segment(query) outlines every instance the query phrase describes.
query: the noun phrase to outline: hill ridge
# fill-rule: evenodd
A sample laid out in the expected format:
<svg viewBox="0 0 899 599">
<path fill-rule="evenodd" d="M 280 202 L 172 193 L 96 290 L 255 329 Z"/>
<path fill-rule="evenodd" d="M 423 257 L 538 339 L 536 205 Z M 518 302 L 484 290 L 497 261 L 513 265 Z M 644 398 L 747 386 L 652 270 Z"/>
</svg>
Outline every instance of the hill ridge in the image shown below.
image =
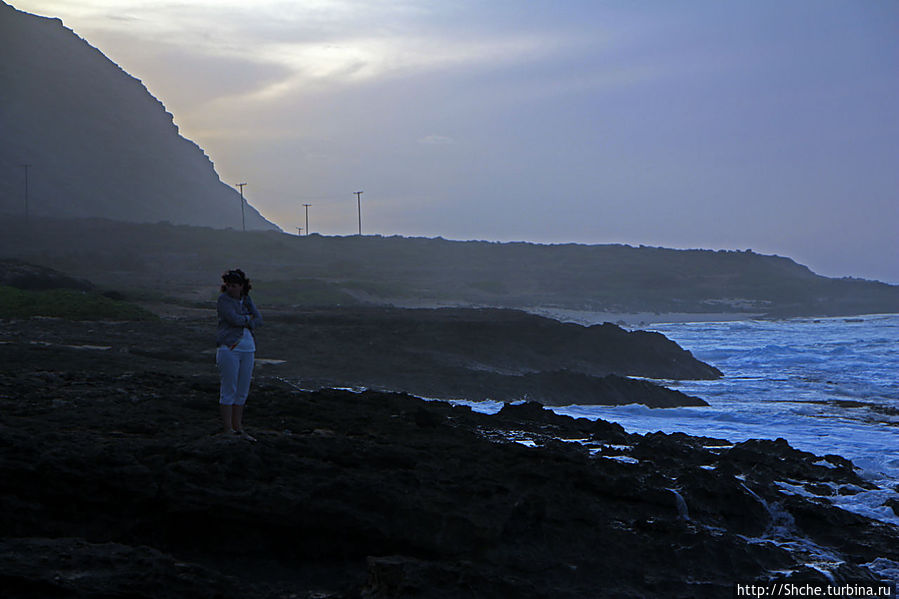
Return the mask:
<svg viewBox="0 0 899 599">
<path fill-rule="evenodd" d="M 137 289 L 195 301 L 208 301 L 216 293 L 220 272 L 239 265 L 258 283 L 255 293 L 268 305 L 300 305 L 369 304 L 413 307 L 466 306 L 528 309 L 543 308 L 623 313 L 739 313 L 747 317 L 832 316 L 899 312 L 899 286 L 857 279 L 834 279 L 820 276 L 789 258 L 740 251 L 686 250 L 624 246 L 553 246 L 449 241 L 431 238 L 298 236 L 275 232 L 244 232 L 165 224 L 136 224 L 97 219 L 35 219 L 28 227 L 7 218 L 0 222 L 0 255 L 58 269 L 113 289 Z"/>
<path fill-rule="evenodd" d="M 197 143 L 183 137 L 163 103 L 150 93 L 141 80 L 128 73 L 57 18 L 43 17 L 20 11 L 0 0 L 0 103 L 0 128 L 4 133 L 4 143 L 0 148 L 0 212 L 22 215 L 25 211 L 25 178 L 21 165 L 29 163 L 28 212 L 32 215 L 75 217 L 101 217 L 138 222 L 170 221 L 174 223 L 239 228 L 243 227 L 239 193 L 221 181 L 210 158 Z M 247 229 L 279 229 L 248 203 L 244 208 Z"/>
</svg>

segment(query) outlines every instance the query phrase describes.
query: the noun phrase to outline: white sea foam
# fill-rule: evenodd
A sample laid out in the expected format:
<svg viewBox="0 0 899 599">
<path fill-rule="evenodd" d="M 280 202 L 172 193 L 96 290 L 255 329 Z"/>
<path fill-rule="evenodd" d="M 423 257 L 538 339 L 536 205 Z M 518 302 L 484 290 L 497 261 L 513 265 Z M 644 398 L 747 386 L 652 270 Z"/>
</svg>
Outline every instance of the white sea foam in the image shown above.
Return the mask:
<svg viewBox="0 0 899 599">
<path fill-rule="evenodd" d="M 892 581 L 894 584 L 899 585 L 899 563 L 882 557 L 876 559 L 871 562 L 862 565 L 869 568 L 873 572 L 880 576 L 884 581 Z"/>
<path fill-rule="evenodd" d="M 766 439 L 785 438 L 793 447 L 820 455 L 837 454 L 852 460 L 861 476 L 881 489 L 830 498 L 838 506 L 899 526 L 899 517 L 882 503 L 898 496 L 896 489 L 899 484 L 899 315 L 875 315 L 852 319 L 836 318 L 757 321 L 673 323 L 652 328 L 680 344 L 698 358 L 719 368 L 725 375 L 716 381 L 657 381 L 665 385 L 705 399 L 711 406 L 664 409 L 651 409 L 641 405 L 611 406 L 572 405 L 553 409 L 559 414 L 618 422 L 631 433 L 680 432 L 741 442 L 751 438 Z M 495 413 L 503 406 L 498 402 L 463 402 L 480 412 Z"/>
<path fill-rule="evenodd" d="M 638 464 L 639 460 L 630 456 L 618 455 L 611 456 L 603 455 L 599 457 L 601 457 L 604 459 L 608 459 L 619 462 L 629 464 Z"/>
</svg>

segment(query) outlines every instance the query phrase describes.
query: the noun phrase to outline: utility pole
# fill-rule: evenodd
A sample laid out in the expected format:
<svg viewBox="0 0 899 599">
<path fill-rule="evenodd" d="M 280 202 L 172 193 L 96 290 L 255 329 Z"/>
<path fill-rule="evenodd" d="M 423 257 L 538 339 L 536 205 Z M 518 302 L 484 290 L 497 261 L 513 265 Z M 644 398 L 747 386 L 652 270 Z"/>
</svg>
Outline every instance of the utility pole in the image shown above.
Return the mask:
<svg viewBox="0 0 899 599">
<path fill-rule="evenodd" d="M 25 193 L 24 210 L 26 221 L 29 217 L 29 186 L 28 169 L 33 165 L 27 164 L 19 165 L 24 168 L 25 174 Z"/>
<path fill-rule="evenodd" d="M 246 230 L 245 221 L 244 206 L 244 202 L 243 187 L 248 183 L 244 182 L 236 184 L 240 189 L 241 201 L 242 226 L 244 233 Z"/>
<path fill-rule="evenodd" d="M 298 232 L 298 236 L 301 236 L 302 234 L 303 228 L 301 227 L 297 227 Z"/>
<path fill-rule="evenodd" d="M 363 191 L 354 192 L 357 197 L 358 222 L 358 233 L 360 237 L 362 235 L 361 218 L 361 196 L 363 193 Z"/>
<path fill-rule="evenodd" d="M 305 220 L 306 228 L 305 226 L 306 234 L 307 236 L 309 233 L 309 221 L 308 208 L 312 205 L 310 204 L 305 204 L 304 202 L 303 206 L 305 207 Z"/>
</svg>

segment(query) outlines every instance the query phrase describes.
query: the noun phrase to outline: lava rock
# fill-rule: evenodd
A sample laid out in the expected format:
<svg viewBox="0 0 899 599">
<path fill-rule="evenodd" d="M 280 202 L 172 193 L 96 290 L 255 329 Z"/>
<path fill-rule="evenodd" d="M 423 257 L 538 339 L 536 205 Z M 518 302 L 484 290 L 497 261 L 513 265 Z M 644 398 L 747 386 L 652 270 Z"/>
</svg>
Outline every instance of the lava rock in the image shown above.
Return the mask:
<svg viewBox="0 0 899 599">
<path fill-rule="evenodd" d="M 630 435 L 617 424 L 562 417 L 533 402 L 507 406 L 493 417 L 445 402 L 427 401 L 402 393 L 301 390 L 276 375 L 257 374 L 244 419 L 257 443 L 219 433 L 216 374 L 197 365 L 114 351 L 91 355 L 51 344 L 71 333 L 65 327 L 37 329 L 51 346 L 18 341 L 15 327 L 0 351 L 0 576 L 6 596 L 313 597 L 586 597 L 731 597 L 735 580 L 767 580 L 773 572 L 800 571 L 809 556 L 785 549 L 791 539 L 809 541 L 845 563 L 845 576 L 873 575 L 866 566 L 878 558 L 899 561 L 899 530 L 839 509 L 824 499 L 784 494 L 778 483 L 864 486 L 847 462 L 838 468 L 820 465 L 821 458 L 793 449 L 784 441 L 750 441 L 728 448 L 720 441 L 665 434 Z M 126 324 L 117 335 L 131 336 Z"/>
</svg>

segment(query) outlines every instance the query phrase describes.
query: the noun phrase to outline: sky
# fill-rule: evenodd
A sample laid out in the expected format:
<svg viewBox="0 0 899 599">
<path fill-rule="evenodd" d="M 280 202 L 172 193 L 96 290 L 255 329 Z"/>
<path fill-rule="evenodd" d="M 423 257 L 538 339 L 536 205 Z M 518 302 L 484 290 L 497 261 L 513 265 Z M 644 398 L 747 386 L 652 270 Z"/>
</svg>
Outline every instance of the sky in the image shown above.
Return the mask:
<svg viewBox="0 0 899 599">
<path fill-rule="evenodd" d="M 362 233 L 545 243 L 617 243 L 682 248 L 733 249 L 788 256 L 825 276 L 852 276 L 899 283 L 899 3 L 894 0 L 686 0 L 682 1 L 494 0 L 6 0 L 20 10 L 58 18 L 144 84 L 171 112 L 182 134 L 204 148 L 225 183 L 246 182 L 246 199 L 288 233 L 307 232 L 304 204 L 308 204 L 309 230 L 326 235 L 350 235 L 358 232 L 357 191 L 361 191 Z"/>
</svg>

